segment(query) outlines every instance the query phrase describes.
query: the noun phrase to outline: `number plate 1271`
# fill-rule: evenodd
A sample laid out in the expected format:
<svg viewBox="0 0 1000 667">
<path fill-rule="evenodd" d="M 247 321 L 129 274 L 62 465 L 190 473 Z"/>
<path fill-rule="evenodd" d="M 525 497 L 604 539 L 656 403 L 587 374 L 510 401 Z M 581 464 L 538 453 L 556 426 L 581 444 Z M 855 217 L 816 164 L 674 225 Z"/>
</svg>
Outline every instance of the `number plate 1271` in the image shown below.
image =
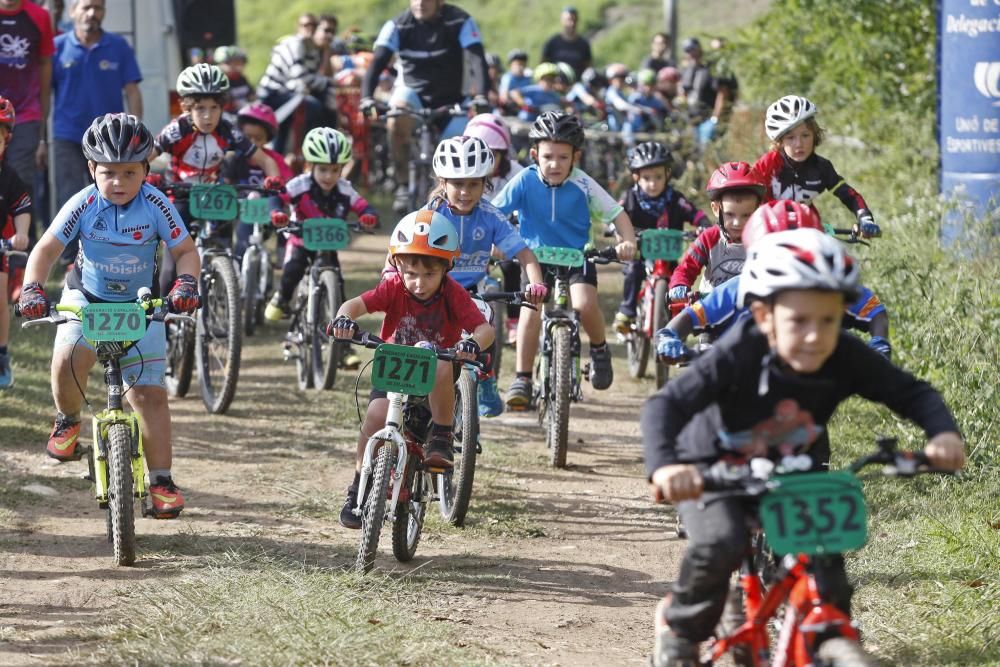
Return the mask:
<svg viewBox="0 0 1000 667">
<path fill-rule="evenodd" d="M 846 470 L 826 473 L 810 473 L 787 475 L 772 478 L 779 485 L 763 497 L 760 504 L 760 515 L 768 543 L 777 554 L 801 553 L 813 555 L 840 553 L 863 546 L 867 537 L 867 521 L 865 500 L 860 484 L 854 475 Z"/>
<path fill-rule="evenodd" d="M 139 304 L 126 302 L 127 303 L 101 303 L 89 304 L 83 308 L 81 315 L 82 334 L 87 340 L 100 342 L 113 341 L 138 341 L 144 336 L 146 328 L 146 318 L 144 309 Z"/>
<path fill-rule="evenodd" d="M 376 349 L 373 362 L 372 381 L 373 387 L 378 390 L 420 396 L 428 395 L 434 386 L 437 360 L 437 354 L 432 350 L 403 345 L 383 344 Z"/>
</svg>

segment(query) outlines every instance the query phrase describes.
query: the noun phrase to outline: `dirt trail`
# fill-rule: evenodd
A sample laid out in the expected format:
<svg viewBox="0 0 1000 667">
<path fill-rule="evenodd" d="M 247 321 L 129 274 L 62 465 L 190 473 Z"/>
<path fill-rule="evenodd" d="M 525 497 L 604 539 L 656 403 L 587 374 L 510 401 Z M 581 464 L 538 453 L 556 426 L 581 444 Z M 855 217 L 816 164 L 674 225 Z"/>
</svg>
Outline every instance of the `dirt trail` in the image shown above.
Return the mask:
<svg viewBox="0 0 1000 667">
<path fill-rule="evenodd" d="M 250 544 L 323 566 L 344 567 L 356 546 L 357 533 L 341 529 L 332 518 L 351 476 L 354 434 L 353 378 L 339 378 L 334 393 L 296 392 L 292 368 L 282 363 L 274 327 L 265 336 L 248 339 L 236 400 L 228 416 L 209 417 L 195 396 L 172 403 L 175 425 L 175 476 L 185 492 L 188 508 L 178 521 L 138 520 L 140 562 L 133 568 L 113 568 L 104 534 L 104 515 L 89 499 L 83 463 L 56 464 L 43 457 L 40 443 L 3 443 L 0 464 L 9 477 L 39 482 L 61 493 L 61 502 L 27 493 L 0 525 L 0 664 L 43 664 L 77 645 L 79 632 L 94 624 L 102 607 L 114 604 L 114 592 L 137 582 L 174 581 L 184 576 L 186 563 L 209 550 L 217 552 Z M 641 664 L 650 649 L 652 611 L 675 567 L 683 543 L 667 537 L 667 510 L 650 505 L 642 473 L 637 419 L 639 403 L 653 385 L 630 380 L 619 362 L 615 387 L 606 393 L 586 389 L 586 402 L 572 407 L 570 468 L 556 471 L 545 463 L 543 437 L 534 414 L 510 414 L 484 422 L 479 475 L 492 479 L 493 497 L 474 496 L 470 518 L 508 502 L 522 504 L 528 529 L 507 537 L 484 528 L 467 532 L 427 529 L 414 562 L 405 567 L 395 562 L 388 548 L 388 535 L 376 566 L 382 570 L 414 571 L 441 591 L 443 620 L 470 626 L 476 641 L 498 649 L 505 660 L 522 664 Z M 367 237 L 343 256 L 344 266 L 377 267 L 385 237 Z M 620 284 L 616 271 L 605 273 L 609 294 Z M 331 419 L 331 400 L 351 407 Z M 303 506 L 324 507 L 324 517 L 300 511 Z"/>
</svg>

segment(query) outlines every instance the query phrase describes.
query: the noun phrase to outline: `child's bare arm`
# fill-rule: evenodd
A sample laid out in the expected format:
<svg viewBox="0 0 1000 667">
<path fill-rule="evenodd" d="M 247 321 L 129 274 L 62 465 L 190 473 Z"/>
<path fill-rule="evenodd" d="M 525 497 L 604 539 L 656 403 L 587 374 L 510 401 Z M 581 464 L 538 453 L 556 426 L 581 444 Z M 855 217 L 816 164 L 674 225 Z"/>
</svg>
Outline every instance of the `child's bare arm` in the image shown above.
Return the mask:
<svg viewBox="0 0 1000 667">
<path fill-rule="evenodd" d="M 266 176 L 280 178 L 280 172 L 276 163 L 267 153 L 262 150 L 257 150 L 249 157 L 249 162 L 261 168 L 264 172 Z"/>
<path fill-rule="evenodd" d="M 472 337 L 480 347 L 480 348 L 484 350 L 494 342 L 495 336 L 495 328 L 485 322 L 479 325 L 472 333 Z"/>
<path fill-rule="evenodd" d="M 359 296 L 348 300 L 341 305 L 336 315 L 349 317 L 350 319 L 355 320 L 364 315 L 368 314 L 367 308 L 362 298 Z"/>
<path fill-rule="evenodd" d="M 29 240 L 28 235 L 31 219 L 30 213 L 22 213 L 14 217 L 14 222 L 15 232 L 11 240 L 14 250 L 22 251 L 27 248 Z"/>
<path fill-rule="evenodd" d="M 636 240 L 633 226 L 626 212 L 621 210 L 615 218 L 613 222 L 617 233 L 620 236 L 621 240 L 616 246 L 618 257 L 623 260 L 630 260 L 635 257 L 636 247 Z"/>
</svg>

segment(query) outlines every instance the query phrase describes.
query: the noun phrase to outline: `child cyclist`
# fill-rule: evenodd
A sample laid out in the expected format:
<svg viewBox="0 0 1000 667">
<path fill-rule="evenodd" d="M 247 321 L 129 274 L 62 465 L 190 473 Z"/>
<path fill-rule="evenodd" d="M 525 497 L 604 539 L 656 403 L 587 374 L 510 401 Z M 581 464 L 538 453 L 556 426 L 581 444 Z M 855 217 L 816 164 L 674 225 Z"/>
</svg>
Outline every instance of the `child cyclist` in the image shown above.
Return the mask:
<svg viewBox="0 0 1000 667">
<path fill-rule="evenodd" d="M 704 273 L 700 286 L 702 292 L 709 292 L 714 287 L 739 274 L 745 258 L 745 251 L 741 243 L 742 230 L 747 221 L 762 202 L 765 192 L 764 186 L 749 164 L 742 162 L 729 162 L 721 165 L 710 177 L 706 190 L 713 213 L 716 217 L 718 224 L 708 228 L 699 235 L 682 257 L 672 275 L 669 284 L 669 297 L 671 301 L 682 302 L 687 300 L 689 292 L 704 268 Z"/>
<path fill-rule="evenodd" d="M 449 220 L 457 229 L 460 252 L 451 271 L 451 277 L 467 290 L 476 291 L 480 282 L 486 275 L 494 247 L 507 258 L 516 258 L 527 274 L 529 282 L 526 291 L 529 302 L 536 304 L 543 302 L 547 292 L 540 265 L 532 252 L 507 218 L 488 201 L 482 199 L 494 167 L 493 154 L 485 141 L 473 137 L 457 137 L 440 141 L 433 158 L 433 169 L 440 182 L 425 209 L 437 212 Z M 477 385 L 480 416 L 493 417 L 503 413 L 503 403 L 497 391 L 497 366 L 493 364 L 487 377 Z M 492 311 L 487 303 L 478 301 L 492 327 Z M 494 345 L 485 351 L 495 360 Z"/>
<path fill-rule="evenodd" d="M 15 119 L 15 110 L 11 102 L 4 97 L 0 97 L 0 241 L 9 239 L 12 249 L 25 252 L 29 242 L 28 232 L 32 214 L 32 202 L 29 191 L 13 169 L 2 160 L 11 137 Z M 0 390 L 7 389 L 13 385 L 14 379 L 10 355 L 8 350 L 10 317 L 8 306 L 8 297 L 10 266 L 8 255 L 0 252 Z"/>
<path fill-rule="evenodd" d="M 29 257 L 19 305 L 21 315 L 32 320 L 47 316 L 51 305 L 43 286 L 55 261 L 69 242 L 78 237 L 81 248 L 58 302 L 82 306 L 92 302 L 127 302 L 136 299 L 139 288 L 153 288 L 157 247 L 162 240 L 174 259 L 179 274 L 166 296 L 172 312 L 192 312 L 200 305 L 196 277 L 200 270 L 200 257 L 175 208 L 156 188 L 143 183 L 154 138 L 136 117 L 125 114 L 110 114 L 96 118 L 83 137 L 83 148 L 94 184 L 80 191 L 63 206 Z M 127 389 L 125 396 L 139 416 L 151 483 L 150 496 L 155 518 L 175 518 L 185 506 L 183 496 L 171 478 L 171 422 L 164 383 L 165 333 L 163 322 L 151 322 L 142 339 L 121 358 L 122 376 Z M 52 365 L 52 390 L 58 414 L 45 451 L 59 462 L 79 459 L 82 453 L 78 443 L 81 407 L 90 370 L 96 361 L 95 349 L 81 337 L 81 323 L 73 319 L 57 328 Z M 134 272 L 122 273 L 121 267 L 135 268 Z"/>
<path fill-rule="evenodd" d="M 720 433 L 742 432 L 791 409 L 799 419 L 824 428 L 839 404 L 853 394 L 884 404 L 922 427 L 929 440 L 925 451 L 933 467 L 951 470 L 963 467 L 965 455 L 959 430 L 938 392 L 896 366 L 839 327 L 845 305 L 857 296 L 858 268 L 837 240 L 811 228 L 773 233 L 754 243 L 740 277 L 739 304 L 749 306 L 753 317 L 737 324 L 706 354 L 693 361 L 692 368 L 649 398 L 642 409 L 641 424 L 647 474 L 655 496 L 675 503 L 689 534 L 689 543 L 668 600 L 659 603 L 654 665 L 698 665 L 698 643 L 711 636 L 725 606 L 731 573 L 738 567 L 749 545 L 748 519 L 757 509 L 744 498 L 714 496 L 711 503 L 694 502 L 702 496 L 703 480 L 698 468 L 682 461 L 694 459 L 706 461 L 721 456 Z M 851 593 L 841 556 L 814 559 L 821 595 L 849 614 Z M 830 448 L 825 427 L 806 452 L 815 470 L 829 463 Z"/>
<path fill-rule="evenodd" d="M 584 131 L 578 116 L 551 111 L 540 115 L 532 125 L 529 136 L 533 145 L 530 152 L 535 164 L 519 173 L 494 199 L 493 204 L 507 215 L 517 212 L 520 222 L 520 232 L 529 247 L 558 246 L 583 250 L 590 238 L 590 221 L 592 217 L 605 224 L 613 222 L 622 240 L 616 246 L 618 257 L 624 261 L 633 259 L 636 247 L 631 222 L 621 206 L 588 175 L 574 166 L 580 156 L 584 140 Z M 613 382 L 611 354 L 606 342 L 604 318 L 598 306 L 596 266 L 588 260 L 583 267 L 571 269 L 569 277 L 571 301 L 580 314 L 582 325 L 590 340 L 591 371 L 590 382 L 595 389 L 606 390 Z M 520 317 L 517 335 L 516 364 L 517 376 L 507 392 L 506 404 L 513 409 L 525 409 L 533 398 L 532 369 L 538 346 L 541 320 L 537 311 L 526 310 Z"/>
<path fill-rule="evenodd" d="M 458 361 L 473 360 L 493 342 L 494 332 L 466 290 L 447 274 L 459 254 L 458 231 L 445 217 L 428 209 L 407 214 L 397 225 L 390 236 L 389 254 L 396 271 L 388 274 L 375 288 L 344 303 L 327 329 L 329 334 L 341 339 L 350 339 L 358 330 L 355 320 L 368 313 L 381 312 L 385 314 L 379 336 L 387 341 L 405 345 L 428 343 L 438 347 L 456 347 Z M 438 362 L 435 386 L 428 397 L 432 420 L 430 435 L 424 449 L 424 461 L 432 467 L 451 467 L 453 459 L 454 383 L 459 366 L 448 362 Z M 354 529 L 360 528 L 362 520 L 351 512 L 356 505 L 361 464 L 368 438 L 384 426 L 388 407 L 386 394 L 373 389 L 357 445 L 356 471 L 340 516 L 341 525 Z M 471 338 L 462 338 L 463 331 L 471 332 Z"/>
<path fill-rule="evenodd" d="M 716 338 L 741 318 L 749 316 L 749 310 L 736 307 L 740 278 L 736 276 L 718 286 L 702 299 L 686 307 L 669 322 L 666 327 L 657 332 L 657 354 L 669 362 L 676 362 L 685 358 L 687 353 L 682 342 L 694 331 L 710 331 Z M 750 218 L 742 234 L 743 247 L 749 252 L 753 244 L 766 234 L 801 228 L 824 230 L 819 218 L 811 208 L 790 200 L 778 200 L 761 206 Z M 887 358 L 891 358 L 891 346 L 888 340 L 889 324 L 888 313 L 879 298 L 867 287 L 859 286 L 859 297 L 846 307 L 842 323 L 845 328 L 862 330 L 870 334 L 869 346 Z"/>
<path fill-rule="evenodd" d="M 634 228 L 639 229 L 665 228 L 682 230 L 685 223 L 699 227 L 709 224 L 706 215 L 669 184 L 673 160 L 669 150 L 663 143 L 649 141 L 641 143 L 628 152 L 628 165 L 632 175 L 633 183 L 620 201 Z M 639 291 L 647 273 L 644 260 L 633 260 L 624 267 L 623 297 L 614 321 L 615 329 L 622 333 L 628 333 L 635 317 Z"/>
<path fill-rule="evenodd" d="M 771 149 L 757 160 L 754 167 L 761 180 L 770 190 L 769 199 L 791 199 L 815 208 L 814 200 L 825 191 L 831 191 L 857 218 L 857 229 L 864 238 L 880 236 L 880 231 L 863 197 L 838 174 L 831 162 L 815 153 L 815 149 L 822 143 L 824 132 L 815 119 L 818 107 L 806 98 L 789 94 L 772 103 L 765 114 L 765 132 L 772 142 Z"/>
</svg>

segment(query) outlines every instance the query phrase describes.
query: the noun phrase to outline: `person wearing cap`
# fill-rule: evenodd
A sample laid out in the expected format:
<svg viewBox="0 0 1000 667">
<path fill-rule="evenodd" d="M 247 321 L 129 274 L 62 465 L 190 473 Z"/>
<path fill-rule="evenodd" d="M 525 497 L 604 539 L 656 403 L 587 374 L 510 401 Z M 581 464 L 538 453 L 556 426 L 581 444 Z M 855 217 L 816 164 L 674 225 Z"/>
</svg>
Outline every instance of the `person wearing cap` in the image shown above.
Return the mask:
<svg viewBox="0 0 1000 667">
<path fill-rule="evenodd" d="M 577 33 L 578 13 L 576 7 L 568 6 L 561 11 L 561 32 L 550 37 L 544 44 L 542 54 L 542 62 L 565 62 L 572 66 L 578 79 L 591 64 L 592 60 L 591 46 L 588 40 Z"/>
<path fill-rule="evenodd" d="M 513 49 L 507 55 L 508 71 L 501 76 L 498 93 L 501 105 L 507 107 L 514 104 L 515 108 L 511 111 L 516 111 L 516 104 L 510 99 L 510 92 L 533 84 L 531 73 L 526 68 L 528 57 L 526 52 L 520 49 Z"/>
</svg>

